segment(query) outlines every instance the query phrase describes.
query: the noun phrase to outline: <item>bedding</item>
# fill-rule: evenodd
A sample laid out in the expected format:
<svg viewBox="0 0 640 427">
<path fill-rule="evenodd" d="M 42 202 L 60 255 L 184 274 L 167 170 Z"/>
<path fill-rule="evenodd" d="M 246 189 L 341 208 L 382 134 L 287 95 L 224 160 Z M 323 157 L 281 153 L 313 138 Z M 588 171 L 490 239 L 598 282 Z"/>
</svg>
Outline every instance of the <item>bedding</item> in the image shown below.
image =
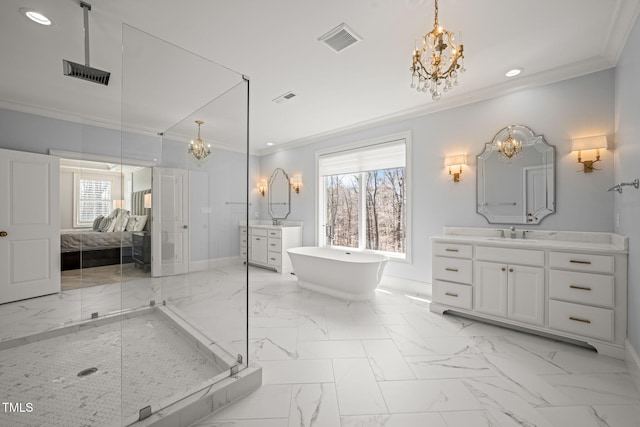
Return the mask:
<svg viewBox="0 0 640 427">
<path fill-rule="evenodd" d="M 122 231 L 106 232 L 94 231 L 91 229 L 72 229 L 70 230 L 61 230 L 60 242 L 61 244 L 61 252 L 68 252 L 96 250 L 125 247 L 130 247 L 132 242 L 132 232 Z"/>
</svg>

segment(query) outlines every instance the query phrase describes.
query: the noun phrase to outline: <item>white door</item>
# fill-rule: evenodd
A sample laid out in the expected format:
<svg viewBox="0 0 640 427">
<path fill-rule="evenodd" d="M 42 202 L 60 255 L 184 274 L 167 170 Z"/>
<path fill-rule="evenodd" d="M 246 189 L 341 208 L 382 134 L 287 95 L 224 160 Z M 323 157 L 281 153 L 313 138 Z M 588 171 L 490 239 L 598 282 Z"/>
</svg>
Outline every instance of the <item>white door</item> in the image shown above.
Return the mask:
<svg viewBox="0 0 640 427">
<path fill-rule="evenodd" d="M 533 222 L 530 220 L 547 207 L 546 182 L 546 168 L 542 166 L 540 167 L 530 167 L 524 169 L 525 175 L 525 196 L 526 200 L 525 213 L 528 222 Z"/>
<path fill-rule="evenodd" d="M 189 256 L 189 230 L 188 171 L 180 169 L 153 168 L 152 197 L 152 273 L 153 277 L 183 274 L 188 272 Z"/>
<path fill-rule="evenodd" d="M 508 265 L 508 317 L 519 321 L 541 325 L 544 323 L 544 268 L 540 267 L 531 267 L 516 265 Z"/>
<path fill-rule="evenodd" d="M 4 303 L 59 292 L 61 288 L 60 279 L 60 229 L 59 196 L 59 157 L 0 149 L 0 303 Z"/>
</svg>

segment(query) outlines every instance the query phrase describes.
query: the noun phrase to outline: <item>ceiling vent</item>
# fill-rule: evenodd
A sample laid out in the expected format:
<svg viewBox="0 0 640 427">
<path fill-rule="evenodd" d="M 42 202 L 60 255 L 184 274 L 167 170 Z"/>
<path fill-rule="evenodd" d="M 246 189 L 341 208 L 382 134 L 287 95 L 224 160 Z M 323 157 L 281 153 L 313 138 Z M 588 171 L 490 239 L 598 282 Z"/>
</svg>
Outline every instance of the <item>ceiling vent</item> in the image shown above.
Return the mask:
<svg viewBox="0 0 640 427">
<path fill-rule="evenodd" d="M 272 100 L 274 102 L 279 104 L 280 103 L 290 100 L 298 95 L 296 95 L 296 94 L 290 91 Z"/>
<path fill-rule="evenodd" d="M 334 51 L 339 52 L 363 39 L 344 23 L 342 23 L 317 39 L 326 45 Z"/>
</svg>

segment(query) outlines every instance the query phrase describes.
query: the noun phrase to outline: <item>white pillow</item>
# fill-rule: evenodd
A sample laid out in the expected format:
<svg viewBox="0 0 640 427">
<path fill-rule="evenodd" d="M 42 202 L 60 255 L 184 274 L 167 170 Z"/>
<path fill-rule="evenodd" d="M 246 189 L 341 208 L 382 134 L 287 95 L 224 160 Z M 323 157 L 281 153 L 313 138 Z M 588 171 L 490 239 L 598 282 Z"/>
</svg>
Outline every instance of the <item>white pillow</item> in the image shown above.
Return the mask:
<svg viewBox="0 0 640 427">
<path fill-rule="evenodd" d="M 147 215 L 131 215 L 128 220 L 126 227 L 126 231 L 143 231 L 147 220 Z"/>
<path fill-rule="evenodd" d="M 121 211 L 118 215 L 113 224 L 113 230 L 111 231 L 118 232 L 125 231 L 126 226 L 127 226 L 130 215 L 129 211 L 124 210 L 126 211 Z"/>
</svg>

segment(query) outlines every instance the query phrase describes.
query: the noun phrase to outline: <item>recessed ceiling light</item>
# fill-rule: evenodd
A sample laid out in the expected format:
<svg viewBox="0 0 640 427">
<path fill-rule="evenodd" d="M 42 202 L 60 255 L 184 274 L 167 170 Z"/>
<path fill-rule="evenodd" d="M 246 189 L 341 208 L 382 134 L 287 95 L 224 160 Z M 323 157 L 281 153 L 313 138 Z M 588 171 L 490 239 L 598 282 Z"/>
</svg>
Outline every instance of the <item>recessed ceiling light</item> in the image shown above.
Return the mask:
<svg viewBox="0 0 640 427">
<path fill-rule="evenodd" d="M 508 77 L 514 77 L 520 74 L 523 70 L 522 68 L 515 68 L 506 72 L 505 75 Z"/>
<path fill-rule="evenodd" d="M 271 142 L 269 142 L 265 144 L 268 146 L 273 146 L 273 143 Z"/>
<path fill-rule="evenodd" d="M 37 23 L 41 25 L 48 26 L 52 24 L 52 21 L 42 13 L 32 9 L 26 8 L 20 8 L 19 11 L 29 19 L 32 21 Z"/>
</svg>

